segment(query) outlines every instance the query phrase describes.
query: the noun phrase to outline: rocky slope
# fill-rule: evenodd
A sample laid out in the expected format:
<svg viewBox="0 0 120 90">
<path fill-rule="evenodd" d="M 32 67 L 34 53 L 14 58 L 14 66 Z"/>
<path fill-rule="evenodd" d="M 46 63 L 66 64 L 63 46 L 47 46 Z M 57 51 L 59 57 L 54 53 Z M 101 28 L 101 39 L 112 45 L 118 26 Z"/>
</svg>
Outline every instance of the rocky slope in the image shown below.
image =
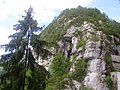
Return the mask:
<svg viewBox="0 0 120 90">
<path fill-rule="evenodd" d="M 39 57 L 39 58 L 38 62 L 44 66 L 50 72 L 50 76 L 48 81 L 46 90 L 120 90 L 120 35 L 120 28 L 119 30 L 120 24 L 115 21 L 109 19 L 105 14 L 101 14 L 99 10 L 95 9 L 85 8 L 79 6 L 78 8 L 63 11 L 60 16 L 53 21 L 43 32 L 40 36 L 44 40 L 49 42 L 49 43 L 53 42 L 49 46 L 49 50 L 54 54 L 50 56 L 49 55 L 47 60 L 44 60 Z M 59 55 L 56 53 L 60 53 Z"/>
</svg>

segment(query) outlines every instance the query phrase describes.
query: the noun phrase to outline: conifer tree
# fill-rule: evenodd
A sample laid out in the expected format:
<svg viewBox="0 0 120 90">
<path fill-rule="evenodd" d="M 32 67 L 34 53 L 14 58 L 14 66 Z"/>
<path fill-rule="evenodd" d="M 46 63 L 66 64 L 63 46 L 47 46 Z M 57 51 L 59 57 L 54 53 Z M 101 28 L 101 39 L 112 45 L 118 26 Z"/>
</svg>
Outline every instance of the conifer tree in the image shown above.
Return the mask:
<svg viewBox="0 0 120 90">
<path fill-rule="evenodd" d="M 27 12 L 25 10 L 26 16 L 22 16 L 23 18 L 23 20 L 19 20 L 17 24 L 12 27 L 14 27 L 13 29 L 17 32 L 12 35 L 9 36 L 9 38 L 11 38 L 10 42 L 7 44 L 2 46 L 6 49 L 4 50 L 11 53 L 4 55 L 2 55 L 1 60 L 2 62 L 3 60 L 4 71 L 2 75 L 1 76 L 1 84 L 0 88 L 4 89 L 2 90 L 7 90 L 9 87 L 9 90 L 44 90 L 45 86 L 45 81 L 47 73 L 47 72 L 44 67 L 43 67 L 39 65 L 35 62 L 36 58 L 34 56 L 32 52 L 34 51 L 36 53 L 37 57 L 40 55 L 46 57 L 44 56 L 48 54 L 48 52 L 45 48 L 44 50 L 44 45 L 48 44 L 44 41 L 40 40 L 38 35 L 37 35 L 34 33 L 43 29 L 43 27 L 39 27 L 36 25 L 38 25 L 37 21 L 33 19 L 33 8 L 30 7 Z"/>
</svg>

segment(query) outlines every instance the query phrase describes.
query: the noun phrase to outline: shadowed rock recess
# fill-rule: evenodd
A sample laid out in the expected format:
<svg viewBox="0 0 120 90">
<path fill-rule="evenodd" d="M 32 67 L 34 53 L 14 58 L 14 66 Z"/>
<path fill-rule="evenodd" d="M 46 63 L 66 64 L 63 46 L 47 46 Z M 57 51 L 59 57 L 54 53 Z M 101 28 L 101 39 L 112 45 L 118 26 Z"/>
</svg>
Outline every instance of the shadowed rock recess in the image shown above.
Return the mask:
<svg viewBox="0 0 120 90">
<path fill-rule="evenodd" d="M 49 43 L 48 50 L 52 52 L 52 56 L 50 54 L 46 60 L 42 60 L 40 56 L 38 62 L 45 67 L 50 73 L 49 79 L 48 79 L 46 87 L 46 90 L 120 90 L 120 23 L 117 22 L 108 18 L 108 17 L 105 13 L 101 13 L 98 9 L 94 8 L 84 8 L 80 6 L 76 8 L 68 9 L 64 10 L 58 17 L 54 19 L 52 23 L 51 22 L 40 35 L 41 38 Z"/>
</svg>

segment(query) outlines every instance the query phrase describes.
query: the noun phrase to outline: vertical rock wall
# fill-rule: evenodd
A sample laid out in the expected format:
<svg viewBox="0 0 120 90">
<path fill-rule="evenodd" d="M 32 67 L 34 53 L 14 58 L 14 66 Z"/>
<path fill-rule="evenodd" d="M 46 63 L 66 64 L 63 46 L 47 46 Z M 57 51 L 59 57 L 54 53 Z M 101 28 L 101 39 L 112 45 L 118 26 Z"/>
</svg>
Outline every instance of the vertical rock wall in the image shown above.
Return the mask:
<svg viewBox="0 0 120 90">
<path fill-rule="evenodd" d="M 88 67 L 87 74 L 84 80 L 84 85 L 88 87 L 92 87 L 95 90 L 108 90 L 106 83 L 104 83 L 105 69 L 106 69 L 105 65 L 104 56 L 105 52 L 103 48 L 105 48 L 105 46 L 106 46 L 104 41 L 106 38 L 105 34 L 103 34 L 103 33 L 99 31 L 95 31 L 91 26 L 91 24 L 87 23 L 89 24 L 85 24 L 84 27 L 87 26 L 85 27 L 90 27 L 85 31 L 87 32 L 86 37 L 87 38 L 86 43 L 84 55 L 84 57 L 88 62 Z M 95 35 L 97 36 L 93 38 L 93 35 Z M 95 40 L 95 38 L 98 38 L 98 40 Z"/>
<path fill-rule="evenodd" d="M 70 69 L 70 73 L 74 73 L 76 67 L 73 60 L 73 56 L 76 55 L 76 59 L 85 59 L 87 62 L 87 70 L 86 75 L 83 81 L 81 82 L 79 82 L 75 80 L 70 81 L 74 84 L 73 88 L 70 88 L 67 84 L 68 88 L 63 90 L 79 90 L 82 84 L 87 87 L 89 87 L 93 89 L 94 90 L 109 90 L 109 89 L 105 81 L 103 80 L 105 79 L 107 70 L 106 67 L 107 64 L 105 60 L 105 56 L 107 51 L 106 51 L 107 49 L 110 50 L 110 45 L 111 43 L 115 43 L 115 38 L 114 40 L 112 36 L 112 41 L 110 41 L 108 40 L 107 35 L 106 35 L 101 31 L 97 31 L 93 28 L 96 27 L 92 24 L 85 21 L 81 26 L 82 27 L 78 27 L 72 26 L 69 30 L 68 28 L 67 33 L 63 36 L 64 40 L 61 40 L 56 43 L 60 46 L 59 47 L 57 51 L 63 53 L 66 57 L 70 58 L 70 59 L 73 64 L 72 64 Z M 119 70 L 120 70 L 120 65 L 119 67 L 120 61 L 120 50 L 119 46 L 111 45 L 111 50 L 113 51 L 110 51 L 112 55 L 109 57 L 112 57 L 113 65 L 115 67 Z M 48 60 L 46 61 L 39 58 L 38 62 L 46 67 L 47 70 L 49 70 L 50 65 L 54 57 L 52 56 L 48 56 Z M 114 81 L 117 82 L 117 90 L 120 90 L 120 74 L 118 73 L 113 73 L 110 75 L 115 75 L 117 79 L 115 79 L 113 78 Z M 73 34 L 78 31 L 82 32 L 76 36 Z M 78 43 L 81 42 L 85 45 L 83 45 L 78 47 Z M 115 63 L 119 64 L 117 65 L 117 67 Z M 84 40 L 84 43 L 81 41 Z M 112 54 L 117 54 L 117 56 L 115 55 Z M 118 41 L 120 41 L 120 40 L 116 39 Z M 109 43 L 109 45 L 106 44 Z"/>
</svg>

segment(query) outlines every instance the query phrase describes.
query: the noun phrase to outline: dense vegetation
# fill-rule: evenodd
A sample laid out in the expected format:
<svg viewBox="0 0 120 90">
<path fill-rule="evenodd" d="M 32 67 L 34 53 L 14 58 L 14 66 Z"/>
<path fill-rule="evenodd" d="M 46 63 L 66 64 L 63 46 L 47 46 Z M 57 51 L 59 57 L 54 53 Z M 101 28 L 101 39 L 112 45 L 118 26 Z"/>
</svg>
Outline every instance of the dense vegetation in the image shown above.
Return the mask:
<svg viewBox="0 0 120 90">
<path fill-rule="evenodd" d="M 87 67 L 87 61 L 83 59 L 80 60 L 80 59 L 77 60 L 75 59 L 72 60 L 76 63 L 74 63 L 75 67 L 75 71 L 74 72 L 73 71 L 71 75 L 72 79 L 77 81 L 82 82 L 84 80 L 86 73 L 87 68 L 86 70 Z"/>
<path fill-rule="evenodd" d="M 86 74 L 87 66 L 87 61 L 83 59 L 79 60 L 80 59 L 73 59 L 73 62 L 72 62 L 61 53 L 58 53 L 54 58 L 50 68 L 50 74 L 49 79 L 47 83 L 46 90 L 57 90 L 57 89 L 61 90 L 69 87 L 66 86 L 68 86 L 72 88 L 74 85 L 72 81 L 75 80 L 79 82 L 82 82 L 83 81 Z M 85 87 L 84 84 L 81 88 L 81 90 L 91 90 L 93 89 L 89 89 L 88 87 Z M 74 66 L 75 71 L 71 71 L 70 73 L 70 69 L 74 63 L 75 67 Z"/>
<path fill-rule="evenodd" d="M 106 69 L 107 73 L 106 71 L 106 76 L 104 80 L 105 81 L 107 85 L 110 90 L 115 90 L 115 86 L 113 85 L 113 81 L 111 77 L 111 72 L 115 71 L 114 70 L 112 63 L 112 60 L 110 51 L 107 47 L 105 51 L 106 51 L 104 58 L 104 59 L 106 63 L 105 67 L 106 65 Z"/>
<path fill-rule="evenodd" d="M 79 6 L 77 8 L 67 9 L 62 12 L 58 17 L 54 19 L 52 23 L 51 22 L 42 33 L 41 35 L 40 35 L 43 40 L 50 42 L 55 42 L 55 41 L 60 39 L 66 32 L 70 27 L 74 25 L 74 26 L 79 27 L 83 24 L 84 21 L 87 21 L 93 23 L 95 27 L 93 27 L 97 30 L 98 30 L 102 31 L 108 35 L 113 35 L 120 38 L 120 23 L 119 23 L 114 20 L 109 19 L 107 15 L 105 13 L 101 13 L 98 9 L 94 8 L 86 8 Z"/>
<path fill-rule="evenodd" d="M 104 81 L 106 82 L 109 89 L 111 90 L 115 90 L 115 88 L 113 84 L 113 80 L 112 80 L 111 76 L 106 76 Z"/>
<path fill-rule="evenodd" d="M 47 90 L 61 90 L 65 88 L 66 88 L 65 85 L 66 83 L 67 85 L 70 84 L 71 80 L 70 82 L 69 73 L 70 67 L 71 65 L 70 60 L 60 53 L 57 53 L 59 54 L 55 54 L 57 55 L 55 56 L 50 68 L 51 68 L 50 73 L 50 75 L 46 89 Z"/>
</svg>

